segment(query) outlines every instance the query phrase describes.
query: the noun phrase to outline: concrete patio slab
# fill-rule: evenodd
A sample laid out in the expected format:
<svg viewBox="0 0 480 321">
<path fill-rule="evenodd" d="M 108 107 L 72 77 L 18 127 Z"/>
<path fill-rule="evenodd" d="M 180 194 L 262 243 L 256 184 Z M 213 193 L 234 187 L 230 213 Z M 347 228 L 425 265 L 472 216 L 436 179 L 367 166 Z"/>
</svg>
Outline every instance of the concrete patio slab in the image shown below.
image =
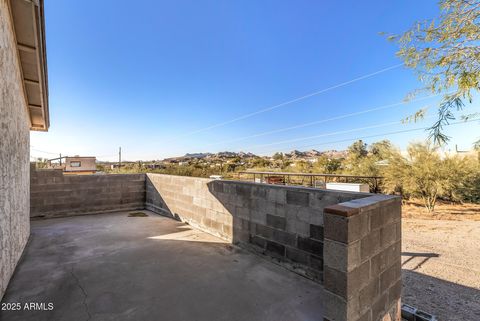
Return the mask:
<svg viewBox="0 0 480 321">
<path fill-rule="evenodd" d="M 254 321 L 323 320 L 322 309 L 322 286 L 248 252 L 239 249 L 211 235 L 192 229 L 188 225 L 144 210 L 148 217 L 128 217 L 128 212 L 123 212 L 32 221 L 30 241 L 11 281 L 2 302 L 21 303 L 22 311 L 0 311 L 0 319 L 4 321 L 23 320 L 157 320 L 180 321 L 243 320 Z M 45 303 L 46 310 L 24 310 L 25 303 Z M 53 309 L 48 311 L 48 303 L 53 303 Z"/>
</svg>

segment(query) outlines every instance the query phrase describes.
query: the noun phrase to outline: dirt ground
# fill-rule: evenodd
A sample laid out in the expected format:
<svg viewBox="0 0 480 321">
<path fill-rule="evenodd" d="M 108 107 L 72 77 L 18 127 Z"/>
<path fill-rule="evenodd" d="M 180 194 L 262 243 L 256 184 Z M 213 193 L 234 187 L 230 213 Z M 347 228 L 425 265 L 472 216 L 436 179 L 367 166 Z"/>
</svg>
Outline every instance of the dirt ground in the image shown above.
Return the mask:
<svg viewBox="0 0 480 321">
<path fill-rule="evenodd" d="M 403 207 L 402 213 L 404 218 L 416 218 L 436 220 L 451 220 L 462 221 L 466 220 L 471 221 L 480 221 L 480 204 L 460 204 L 438 201 L 434 213 L 428 213 L 420 201 L 410 201 L 402 205 Z"/>
<path fill-rule="evenodd" d="M 403 293 L 403 303 L 409 304 L 434 315 L 441 321 L 480 321 L 480 205 L 453 205 L 443 204 L 438 207 L 435 215 L 428 214 L 421 208 L 410 204 L 403 207 L 403 215 L 402 262 L 404 286 Z"/>
</svg>

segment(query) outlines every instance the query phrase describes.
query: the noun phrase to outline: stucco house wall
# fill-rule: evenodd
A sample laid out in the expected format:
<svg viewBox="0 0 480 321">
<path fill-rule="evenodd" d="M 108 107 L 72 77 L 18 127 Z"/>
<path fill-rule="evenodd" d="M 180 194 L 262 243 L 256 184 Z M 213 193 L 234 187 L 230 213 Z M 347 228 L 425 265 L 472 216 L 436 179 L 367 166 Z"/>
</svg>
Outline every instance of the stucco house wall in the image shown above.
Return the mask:
<svg viewBox="0 0 480 321">
<path fill-rule="evenodd" d="M 0 0 L 0 243 L 0 298 L 2 298 L 11 276 L 27 242 L 30 233 L 29 208 L 30 193 L 29 188 L 29 134 L 30 124 L 22 82 L 22 78 L 17 53 L 12 21 L 6 0 Z"/>
<path fill-rule="evenodd" d="M 66 157 L 65 162 L 65 171 L 68 172 L 79 172 L 84 171 L 95 172 L 96 170 L 96 158 L 94 157 Z M 71 162 L 77 162 L 81 163 L 79 167 L 72 166 Z"/>
</svg>

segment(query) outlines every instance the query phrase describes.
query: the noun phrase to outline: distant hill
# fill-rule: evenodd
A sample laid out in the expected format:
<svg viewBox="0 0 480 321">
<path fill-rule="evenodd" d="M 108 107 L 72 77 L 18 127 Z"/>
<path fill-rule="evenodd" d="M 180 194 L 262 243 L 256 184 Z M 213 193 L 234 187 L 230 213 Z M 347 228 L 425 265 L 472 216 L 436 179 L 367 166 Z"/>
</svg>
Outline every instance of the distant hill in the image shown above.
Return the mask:
<svg viewBox="0 0 480 321">
<path fill-rule="evenodd" d="M 253 153 L 239 152 L 235 152 L 223 151 L 225 152 L 211 153 L 208 152 L 204 153 L 188 153 L 183 156 L 164 159 L 164 161 L 185 161 L 195 159 L 221 159 L 234 158 L 238 157 L 242 159 L 245 158 L 259 157 Z"/>
<path fill-rule="evenodd" d="M 184 155 L 183 158 L 205 158 L 205 157 L 213 155 L 212 153 L 188 153 Z"/>
<path fill-rule="evenodd" d="M 316 150 L 304 151 L 304 152 L 296 150 L 291 151 L 293 152 L 283 154 L 288 158 L 294 159 L 301 158 L 309 158 L 318 157 L 322 155 L 322 152 L 320 152 Z"/>
<path fill-rule="evenodd" d="M 219 159 L 238 158 L 242 159 L 260 157 L 250 152 L 238 152 L 222 151 L 224 152 L 212 153 L 208 152 L 202 153 L 188 153 L 183 156 L 176 157 L 164 159 L 164 161 L 179 162 L 197 159 L 203 159 L 208 160 Z M 294 150 L 288 153 L 283 154 L 287 159 L 298 160 L 315 158 L 320 156 L 325 155 L 330 158 L 343 158 L 347 156 L 347 151 L 340 151 L 334 150 L 322 151 L 313 150 L 305 151 Z"/>
<path fill-rule="evenodd" d="M 343 158 L 347 156 L 347 151 L 339 151 L 335 150 L 321 151 L 313 150 L 312 148 L 312 150 L 301 152 L 303 151 L 293 150 L 292 152 L 284 154 L 286 158 L 293 159 L 297 159 L 314 158 L 322 156 L 326 156 L 330 158 Z"/>
</svg>

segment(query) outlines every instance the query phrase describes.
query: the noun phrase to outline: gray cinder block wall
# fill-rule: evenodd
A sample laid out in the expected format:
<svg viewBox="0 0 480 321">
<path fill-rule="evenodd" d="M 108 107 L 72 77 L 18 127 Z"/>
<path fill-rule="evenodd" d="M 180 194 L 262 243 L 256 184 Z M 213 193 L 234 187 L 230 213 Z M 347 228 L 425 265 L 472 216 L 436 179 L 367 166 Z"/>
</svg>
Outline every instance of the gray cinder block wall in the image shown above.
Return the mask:
<svg viewBox="0 0 480 321">
<path fill-rule="evenodd" d="M 145 174 L 94 175 L 63 175 L 62 170 L 36 170 L 32 165 L 31 176 L 31 200 L 30 217 L 47 217 L 92 214 L 113 211 L 143 209 L 145 205 Z"/>
<path fill-rule="evenodd" d="M 233 217 L 225 206 L 210 193 L 209 186 L 211 179 L 177 176 L 154 174 L 149 174 L 146 174 L 146 199 L 145 208 L 157 213 L 173 217 L 179 219 L 219 237 L 232 242 L 233 228 Z"/>
<path fill-rule="evenodd" d="M 376 195 L 366 198 L 354 200 L 325 208 L 324 213 L 325 230 L 324 279 L 325 296 L 324 300 L 325 310 L 325 319 L 332 321 L 399 321 L 401 314 L 400 302 L 402 285 L 401 280 L 401 201 L 399 197 L 380 195 Z"/>
<path fill-rule="evenodd" d="M 321 281 L 323 273 L 323 208 L 327 206 L 370 195 L 366 194 L 330 191 L 309 188 L 260 184 L 248 182 L 228 181 L 154 174 L 147 174 L 146 186 L 146 208 L 156 212 L 169 215 L 234 243 L 246 245 L 255 250 L 281 261 L 284 266 L 310 278 Z"/>
<path fill-rule="evenodd" d="M 22 78 L 17 58 L 17 53 L 12 22 L 10 16 L 7 1 L 0 1 L 0 299 L 1 299 L 29 237 L 30 232 L 29 209 L 29 116 L 22 86 Z"/>
</svg>

